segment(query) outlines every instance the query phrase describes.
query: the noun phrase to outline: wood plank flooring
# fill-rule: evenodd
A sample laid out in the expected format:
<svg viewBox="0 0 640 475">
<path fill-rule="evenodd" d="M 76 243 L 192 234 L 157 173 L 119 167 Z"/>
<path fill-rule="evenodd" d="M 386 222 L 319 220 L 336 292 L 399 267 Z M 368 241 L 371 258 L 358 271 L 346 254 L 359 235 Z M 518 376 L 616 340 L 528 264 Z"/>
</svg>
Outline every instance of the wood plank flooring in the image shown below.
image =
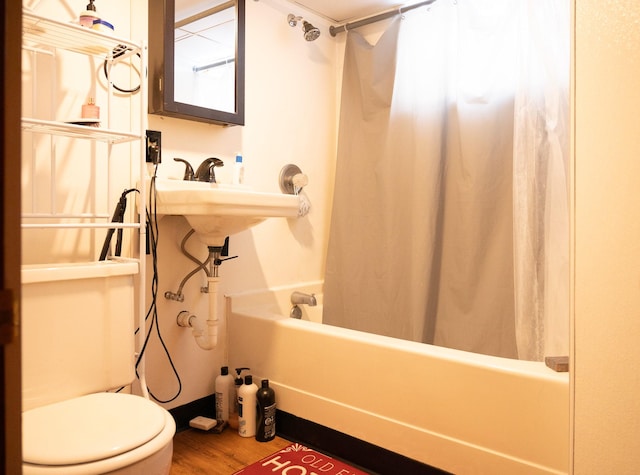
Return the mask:
<svg viewBox="0 0 640 475">
<path fill-rule="evenodd" d="M 278 437 L 268 442 L 259 442 L 252 438 L 240 437 L 234 429 L 226 428 L 220 435 L 191 428 L 177 433 L 174 437 L 174 449 L 172 465 L 170 475 L 229 475 L 242 468 L 265 457 L 291 443 L 285 439 Z"/>
</svg>

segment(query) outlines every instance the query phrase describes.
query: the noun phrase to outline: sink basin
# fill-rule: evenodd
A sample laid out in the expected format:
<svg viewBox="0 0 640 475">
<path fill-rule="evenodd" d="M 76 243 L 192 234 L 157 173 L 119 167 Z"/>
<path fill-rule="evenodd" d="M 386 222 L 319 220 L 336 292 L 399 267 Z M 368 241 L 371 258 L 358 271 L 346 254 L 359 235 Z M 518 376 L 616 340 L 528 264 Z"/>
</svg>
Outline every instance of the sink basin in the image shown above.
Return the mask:
<svg viewBox="0 0 640 475">
<path fill-rule="evenodd" d="M 297 196 L 278 193 L 259 192 L 243 185 L 230 185 L 170 179 L 156 179 L 156 211 L 158 215 L 183 215 L 200 238 L 207 246 L 222 246 L 226 237 L 254 226 L 271 217 L 294 217 L 298 216 L 299 202 Z"/>
</svg>

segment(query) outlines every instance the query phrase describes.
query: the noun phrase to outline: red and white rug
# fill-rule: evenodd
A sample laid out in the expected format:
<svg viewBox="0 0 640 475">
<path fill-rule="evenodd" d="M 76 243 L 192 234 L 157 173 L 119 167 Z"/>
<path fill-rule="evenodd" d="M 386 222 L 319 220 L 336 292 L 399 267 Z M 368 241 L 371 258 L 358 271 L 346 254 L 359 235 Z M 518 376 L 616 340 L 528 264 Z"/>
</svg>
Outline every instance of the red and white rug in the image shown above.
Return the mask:
<svg viewBox="0 0 640 475">
<path fill-rule="evenodd" d="M 286 447 L 241 470 L 234 473 L 233 475 L 300 475 L 368 475 L 366 472 L 352 467 L 340 461 L 299 444 L 294 443 Z"/>
</svg>

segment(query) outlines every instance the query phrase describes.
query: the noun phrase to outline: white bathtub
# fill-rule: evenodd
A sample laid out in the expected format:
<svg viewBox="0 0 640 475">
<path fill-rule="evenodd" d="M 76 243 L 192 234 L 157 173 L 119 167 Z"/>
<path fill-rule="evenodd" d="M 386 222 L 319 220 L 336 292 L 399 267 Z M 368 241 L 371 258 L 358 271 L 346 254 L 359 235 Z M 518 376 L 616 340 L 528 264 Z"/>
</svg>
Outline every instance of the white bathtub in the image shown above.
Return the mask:
<svg viewBox="0 0 640 475">
<path fill-rule="evenodd" d="M 569 465 L 569 373 L 556 373 L 541 363 L 521 361 L 476 354 L 353 331 L 310 321 L 322 314 L 320 309 L 306 309 L 302 320 L 289 318 L 289 296 L 293 290 L 321 294 L 322 282 L 228 296 L 229 360 L 232 367 L 248 366 L 257 378 L 268 378 L 276 392 L 278 407 L 282 410 L 430 465 L 458 474 L 567 474 Z"/>
</svg>

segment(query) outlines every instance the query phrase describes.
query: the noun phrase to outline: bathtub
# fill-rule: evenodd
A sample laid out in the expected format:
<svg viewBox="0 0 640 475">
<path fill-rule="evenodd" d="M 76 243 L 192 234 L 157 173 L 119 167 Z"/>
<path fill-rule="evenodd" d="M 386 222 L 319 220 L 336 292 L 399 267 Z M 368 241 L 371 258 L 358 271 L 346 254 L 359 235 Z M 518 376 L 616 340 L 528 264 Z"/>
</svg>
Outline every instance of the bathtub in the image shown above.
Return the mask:
<svg viewBox="0 0 640 475">
<path fill-rule="evenodd" d="M 232 367 L 247 366 L 255 377 L 268 379 L 276 392 L 279 409 L 435 467 L 457 474 L 554 474 L 569 473 L 569 374 L 553 372 L 542 363 L 512 360 L 411 342 L 321 324 L 322 281 L 226 296 L 229 360 Z M 302 320 L 289 318 L 289 296 L 293 290 L 317 294 L 319 307 L 303 308 Z"/>
</svg>

